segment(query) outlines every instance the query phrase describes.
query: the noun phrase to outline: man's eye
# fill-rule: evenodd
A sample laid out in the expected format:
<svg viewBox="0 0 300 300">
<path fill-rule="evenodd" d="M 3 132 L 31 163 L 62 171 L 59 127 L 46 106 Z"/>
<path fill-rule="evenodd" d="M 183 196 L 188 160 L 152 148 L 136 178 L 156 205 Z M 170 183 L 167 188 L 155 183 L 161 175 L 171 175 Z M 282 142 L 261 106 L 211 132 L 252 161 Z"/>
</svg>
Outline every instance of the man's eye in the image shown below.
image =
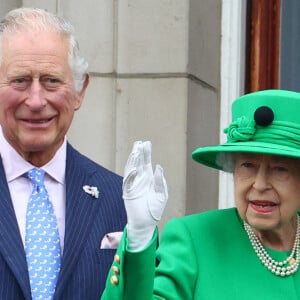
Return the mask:
<svg viewBox="0 0 300 300">
<path fill-rule="evenodd" d="M 28 85 L 31 82 L 28 79 L 24 78 L 17 78 L 13 80 L 12 79 L 11 84 L 12 86 L 17 89 L 25 89 Z"/>
<path fill-rule="evenodd" d="M 59 79 L 51 77 L 45 77 L 44 79 L 43 77 L 42 84 L 46 87 L 44 88 L 50 89 L 58 87 L 61 83 Z"/>
<path fill-rule="evenodd" d="M 55 78 L 50 78 L 47 80 L 51 83 L 58 83 L 59 81 Z"/>
</svg>

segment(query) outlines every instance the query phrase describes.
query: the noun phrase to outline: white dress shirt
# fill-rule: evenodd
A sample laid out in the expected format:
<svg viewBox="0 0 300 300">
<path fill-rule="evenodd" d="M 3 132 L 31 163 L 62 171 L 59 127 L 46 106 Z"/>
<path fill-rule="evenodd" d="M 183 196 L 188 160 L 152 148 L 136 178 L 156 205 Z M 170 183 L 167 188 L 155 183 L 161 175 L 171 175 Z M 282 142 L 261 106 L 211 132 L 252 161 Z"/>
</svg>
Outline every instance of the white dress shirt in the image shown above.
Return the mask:
<svg viewBox="0 0 300 300">
<path fill-rule="evenodd" d="M 25 237 L 26 215 L 27 206 L 33 187 L 31 181 L 24 174 L 35 167 L 21 157 L 6 140 L 3 135 L 1 126 L 0 128 L 0 152 L 13 204 L 23 243 L 25 246 Z M 65 222 L 65 208 L 66 204 L 65 189 L 65 178 L 66 156 L 66 137 L 64 142 L 55 155 L 52 160 L 40 168 L 45 171 L 45 185 L 54 208 L 54 212 L 57 218 L 61 249 L 61 253 L 63 253 L 64 244 Z"/>
</svg>

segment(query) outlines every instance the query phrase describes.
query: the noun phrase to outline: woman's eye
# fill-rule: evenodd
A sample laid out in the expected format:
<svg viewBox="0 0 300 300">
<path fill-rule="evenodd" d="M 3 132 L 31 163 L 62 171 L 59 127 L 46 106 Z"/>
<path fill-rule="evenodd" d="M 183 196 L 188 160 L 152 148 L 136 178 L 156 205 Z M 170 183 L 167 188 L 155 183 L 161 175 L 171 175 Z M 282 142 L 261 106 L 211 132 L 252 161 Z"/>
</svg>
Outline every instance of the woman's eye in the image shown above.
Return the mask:
<svg viewBox="0 0 300 300">
<path fill-rule="evenodd" d="M 235 171 L 236 176 L 240 177 L 241 178 L 248 178 L 252 177 L 256 173 L 257 169 L 255 164 L 253 162 L 245 161 L 241 161 L 243 162 L 239 162 L 236 166 Z"/>
<path fill-rule="evenodd" d="M 254 164 L 250 162 L 243 162 L 241 165 L 241 167 L 248 168 L 253 168 L 254 166 Z"/>
<path fill-rule="evenodd" d="M 270 168 L 270 176 L 275 179 L 281 181 L 287 180 L 288 177 L 292 175 L 293 172 L 291 168 L 284 166 L 274 166 Z"/>
<path fill-rule="evenodd" d="M 274 171 L 279 172 L 288 172 L 288 169 L 286 167 L 282 166 L 277 166 L 273 167 Z"/>
</svg>

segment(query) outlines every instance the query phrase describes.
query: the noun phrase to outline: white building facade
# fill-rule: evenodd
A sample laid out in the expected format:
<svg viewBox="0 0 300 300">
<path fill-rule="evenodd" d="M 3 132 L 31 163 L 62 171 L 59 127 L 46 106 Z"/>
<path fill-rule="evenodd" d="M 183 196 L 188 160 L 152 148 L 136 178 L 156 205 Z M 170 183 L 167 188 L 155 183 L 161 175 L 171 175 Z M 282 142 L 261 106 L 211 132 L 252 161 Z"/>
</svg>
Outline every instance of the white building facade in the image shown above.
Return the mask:
<svg viewBox="0 0 300 300">
<path fill-rule="evenodd" d="M 0 17 L 11 9 L 23 6 L 40 7 L 64 16 L 72 22 L 76 30 L 82 54 L 88 59 L 91 81 L 83 105 L 76 114 L 68 139 L 77 149 L 102 165 L 122 175 L 128 155 L 135 140 L 151 140 L 153 145 L 153 164 L 159 163 L 163 166 L 169 189 L 169 200 L 162 224 L 170 218 L 205 210 L 234 205 L 232 197 L 231 177 L 195 163 L 191 158 L 191 152 L 199 146 L 219 143 L 224 140 L 222 130 L 230 121 L 230 103 L 243 92 L 245 17 L 245 0 L 88 0 L 11 0 L 0 2 Z"/>
</svg>

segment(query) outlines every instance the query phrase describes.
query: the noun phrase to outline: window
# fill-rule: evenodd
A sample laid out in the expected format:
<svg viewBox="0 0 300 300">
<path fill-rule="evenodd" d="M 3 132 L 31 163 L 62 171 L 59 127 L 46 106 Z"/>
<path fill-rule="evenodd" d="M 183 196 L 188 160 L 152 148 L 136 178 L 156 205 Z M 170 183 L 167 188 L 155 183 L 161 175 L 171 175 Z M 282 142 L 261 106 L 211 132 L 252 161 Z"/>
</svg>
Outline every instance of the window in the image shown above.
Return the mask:
<svg viewBox="0 0 300 300">
<path fill-rule="evenodd" d="M 280 38 L 280 21 L 281 5 L 280 0 L 251 0 L 247 2 L 246 55 L 245 93 L 259 90 L 275 88 L 279 88 L 279 72 Z"/>
</svg>

